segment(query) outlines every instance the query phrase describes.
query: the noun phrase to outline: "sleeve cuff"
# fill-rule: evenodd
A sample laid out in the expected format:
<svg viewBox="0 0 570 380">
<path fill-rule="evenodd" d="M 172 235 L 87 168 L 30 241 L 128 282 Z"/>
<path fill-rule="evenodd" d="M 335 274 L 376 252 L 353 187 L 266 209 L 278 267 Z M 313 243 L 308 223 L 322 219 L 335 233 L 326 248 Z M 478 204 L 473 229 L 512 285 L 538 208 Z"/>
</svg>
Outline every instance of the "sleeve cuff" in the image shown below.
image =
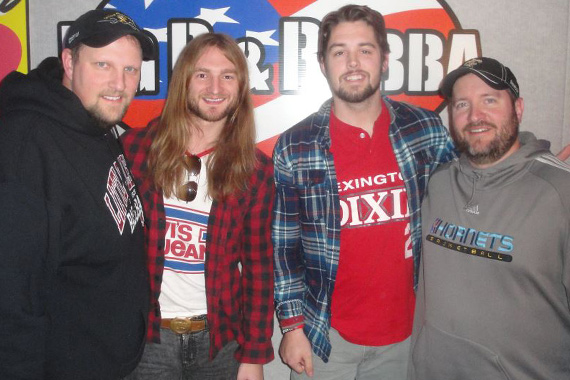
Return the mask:
<svg viewBox="0 0 570 380">
<path fill-rule="evenodd" d="M 281 328 L 289 328 L 304 323 L 303 308 L 302 302 L 299 300 L 291 300 L 279 303 L 276 307 L 276 314 Z"/>
<path fill-rule="evenodd" d="M 282 330 L 295 327 L 304 323 L 304 316 L 300 315 L 301 316 L 297 316 L 290 318 L 284 319 L 279 321 L 279 325 Z"/>
<path fill-rule="evenodd" d="M 271 341 L 265 343 L 249 342 L 245 342 L 235 353 L 235 357 L 239 363 L 264 364 L 268 363 L 274 359 L 274 354 L 273 347 Z"/>
</svg>

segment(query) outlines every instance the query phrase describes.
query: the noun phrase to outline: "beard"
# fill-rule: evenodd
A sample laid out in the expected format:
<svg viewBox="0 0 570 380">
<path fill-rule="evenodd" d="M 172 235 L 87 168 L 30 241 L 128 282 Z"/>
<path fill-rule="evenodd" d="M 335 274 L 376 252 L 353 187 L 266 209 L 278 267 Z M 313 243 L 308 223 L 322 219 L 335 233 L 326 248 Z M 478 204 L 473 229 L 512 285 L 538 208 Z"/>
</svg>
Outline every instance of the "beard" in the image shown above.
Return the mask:
<svg viewBox="0 0 570 380">
<path fill-rule="evenodd" d="M 518 138 L 519 124 L 517 116 L 513 108 L 513 112 L 510 119 L 502 124 L 500 129 L 493 123 L 481 121 L 467 124 L 463 129 L 482 126 L 489 126 L 498 131 L 494 139 L 482 147 L 477 147 L 472 141 L 471 143 L 464 137 L 460 136 L 456 133 L 454 128 L 452 128 L 452 136 L 456 146 L 459 151 L 467 156 L 470 161 L 477 165 L 486 165 L 494 163 L 504 156 L 515 143 Z"/>
<path fill-rule="evenodd" d="M 344 87 L 340 85 L 341 81 L 340 78 L 335 80 L 339 81 L 334 83 L 339 83 L 339 87 L 337 89 L 333 84 L 333 78 L 325 63 L 325 76 L 329 85 L 331 91 L 335 96 L 344 101 L 348 103 L 360 103 L 366 100 L 372 96 L 375 92 L 379 90 L 381 82 L 382 72 L 380 76 L 377 83 L 370 83 L 370 76 L 368 72 L 357 70 L 364 74 L 369 78 L 369 82 L 365 87 L 358 91 L 351 91 L 350 86 Z M 380 67 L 382 67 L 384 62 L 382 59 L 380 62 Z M 342 74 L 347 75 L 348 73 Z"/>
<path fill-rule="evenodd" d="M 199 99 L 195 98 L 190 98 L 188 101 L 188 110 L 197 117 L 205 121 L 212 122 L 216 122 L 220 121 L 224 119 L 235 112 L 237 108 L 237 99 L 232 100 L 232 102 L 228 104 L 226 108 L 218 112 L 212 113 L 200 108 L 199 103 Z"/>
<path fill-rule="evenodd" d="M 353 92 L 349 91 L 345 88 L 341 87 L 333 91 L 338 98 L 348 103 L 360 103 L 364 101 L 373 95 L 379 88 L 379 84 L 374 87 L 369 83 L 365 88 L 361 90 L 356 92 L 352 91 Z"/>
</svg>

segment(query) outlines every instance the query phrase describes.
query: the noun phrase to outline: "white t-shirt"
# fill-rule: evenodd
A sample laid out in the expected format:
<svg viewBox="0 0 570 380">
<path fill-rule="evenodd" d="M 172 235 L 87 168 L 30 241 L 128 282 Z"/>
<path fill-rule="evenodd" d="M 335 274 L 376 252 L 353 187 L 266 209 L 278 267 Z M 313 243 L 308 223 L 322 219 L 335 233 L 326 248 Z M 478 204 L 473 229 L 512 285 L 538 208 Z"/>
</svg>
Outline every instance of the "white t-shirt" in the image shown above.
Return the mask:
<svg viewBox="0 0 570 380">
<path fill-rule="evenodd" d="M 205 314 L 207 310 L 204 271 L 207 225 L 212 202 L 207 193 L 207 178 L 205 166 L 209 155 L 201 156 L 202 164 L 201 170 L 198 180 L 198 191 L 195 199 L 191 202 L 185 202 L 175 197 L 171 198 L 164 198 L 164 203 L 166 218 L 165 261 L 161 292 L 159 299 L 162 318 L 188 317 Z"/>
</svg>

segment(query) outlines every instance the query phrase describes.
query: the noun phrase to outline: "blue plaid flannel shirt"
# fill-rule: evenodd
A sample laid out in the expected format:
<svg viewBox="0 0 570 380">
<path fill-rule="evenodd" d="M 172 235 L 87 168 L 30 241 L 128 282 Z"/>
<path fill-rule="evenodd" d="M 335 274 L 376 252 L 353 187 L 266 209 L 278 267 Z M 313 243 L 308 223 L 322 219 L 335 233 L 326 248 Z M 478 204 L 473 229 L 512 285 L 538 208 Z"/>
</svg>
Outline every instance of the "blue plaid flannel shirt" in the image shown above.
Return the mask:
<svg viewBox="0 0 570 380">
<path fill-rule="evenodd" d="M 276 194 L 272 228 L 272 238 L 274 246 L 275 298 L 277 316 L 283 328 L 293 322 L 304 321 L 304 331 L 310 342 L 314 353 L 327 362 L 331 349 L 328 333 L 330 326 L 330 301 L 334 288 L 340 249 L 340 204 L 334 163 L 330 147 L 329 120 L 332 102 L 329 98 L 319 110 L 281 135 L 275 147 L 273 155 L 276 187 Z M 421 245 L 421 230 L 420 207 L 430 174 L 440 165 L 455 157 L 455 149 L 447 130 L 436 113 L 383 97 L 384 103 L 390 113 L 391 121 L 389 132 L 394 152 L 405 183 L 409 205 L 413 257 L 415 270 L 413 287 L 417 287 L 417 282 Z"/>
</svg>

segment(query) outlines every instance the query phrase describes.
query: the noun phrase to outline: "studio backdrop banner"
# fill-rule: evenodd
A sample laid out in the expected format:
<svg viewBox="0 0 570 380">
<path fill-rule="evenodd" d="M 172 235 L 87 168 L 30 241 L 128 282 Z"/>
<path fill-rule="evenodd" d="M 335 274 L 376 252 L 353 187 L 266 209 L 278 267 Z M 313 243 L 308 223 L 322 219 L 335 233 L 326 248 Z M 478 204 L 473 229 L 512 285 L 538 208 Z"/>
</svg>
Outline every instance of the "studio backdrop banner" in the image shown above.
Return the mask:
<svg viewBox="0 0 570 380">
<path fill-rule="evenodd" d="M 337 0 L 112 0 L 100 2 L 97 8 L 115 8 L 128 14 L 142 27 L 154 35 L 158 43 L 159 53 L 155 61 L 145 62 L 142 69 L 139 95 L 129 109 L 123 122 L 132 127 L 143 127 L 153 118 L 160 114 L 167 92 L 171 71 L 182 48 L 197 35 L 213 31 L 229 34 L 236 39 L 248 59 L 251 82 L 251 91 L 256 109 L 257 139 L 261 148 L 269 154 L 279 134 L 317 109 L 331 95 L 320 69 L 316 54 L 319 25 L 323 16 L 348 2 Z M 443 108 L 443 100 L 437 93 L 438 85 L 445 74 L 466 60 L 482 54 L 478 30 L 465 30 L 446 2 L 435 0 L 370 0 L 357 2 L 382 12 L 385 17 L 391 52 L 389 66 L 382 85 L 384 93 L 397 100 L 406 101 L 428 109 L 439 111 Z M 9 45 L 4 45 L 10 59 L 1 62 L 0 73 L 2 77 L 15 68 L 24 73 L 27 69 L 27 1 L 3 0 L 2 16 L 0 16 L 0 39 L 8 41 Z M 61 51 L 61 39 L 72 20 L 61 20 L 58 24 L 58 46 Z"/>
</svg>

